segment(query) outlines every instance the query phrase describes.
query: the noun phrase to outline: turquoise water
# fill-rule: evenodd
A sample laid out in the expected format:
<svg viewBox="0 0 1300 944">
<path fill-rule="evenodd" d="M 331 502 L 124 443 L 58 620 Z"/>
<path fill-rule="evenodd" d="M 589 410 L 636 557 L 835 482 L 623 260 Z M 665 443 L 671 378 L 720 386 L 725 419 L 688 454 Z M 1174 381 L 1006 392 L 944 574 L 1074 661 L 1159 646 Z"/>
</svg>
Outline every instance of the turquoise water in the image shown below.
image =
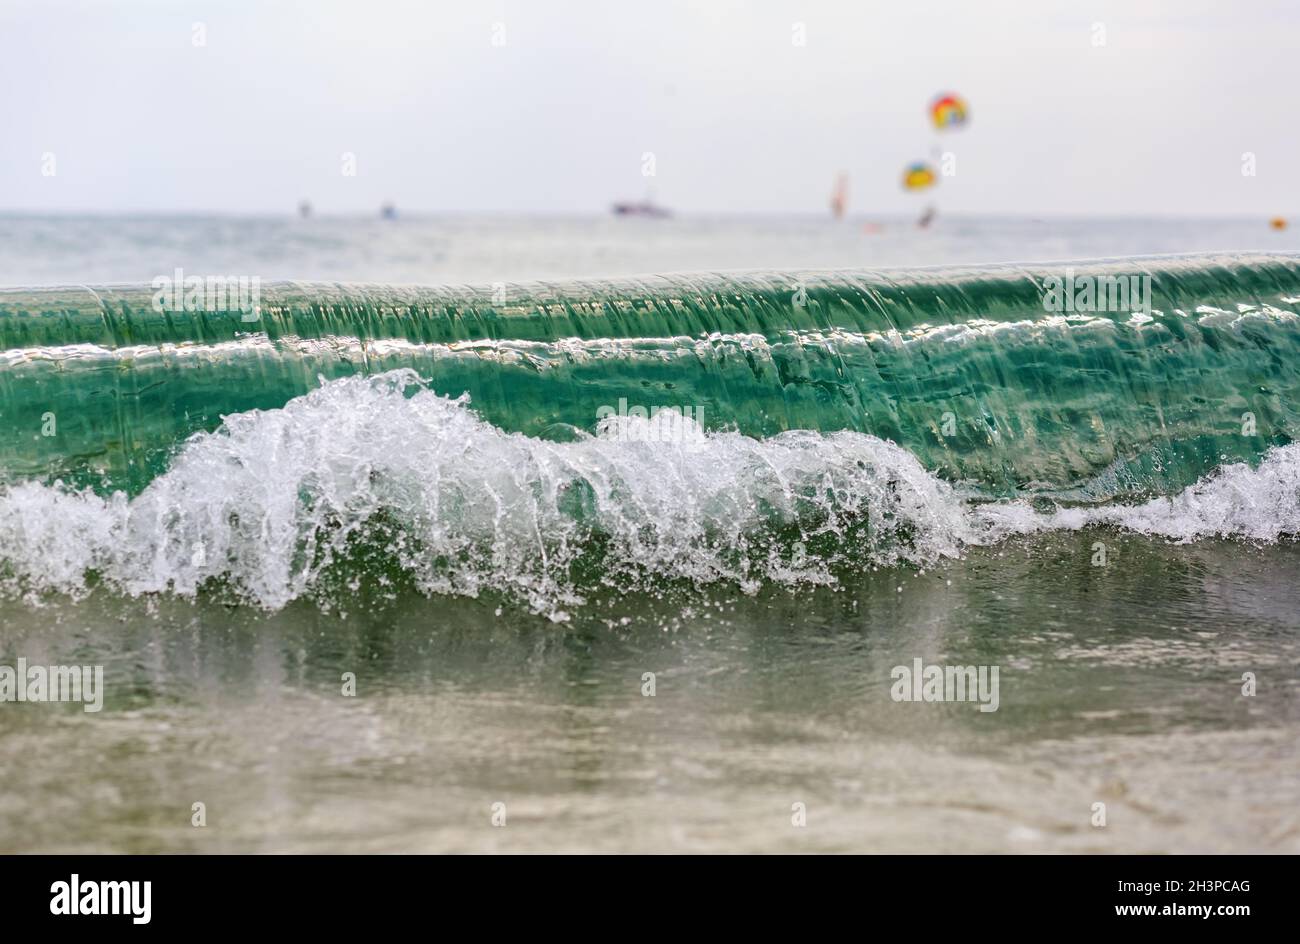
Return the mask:
<svg viewBox="0 0 1300 944">
<path fill-rule="evenodd" d="M 118 221 L 114 286 L 64 274 L 109 237 L 97 220 L 22 222 L 29 286 L 0 289 L 0 414 L 14 433 L 0 444 L 0 659 L 105 665 L 106 707 L 0 703 L 0 756 L 13 773 L 0 815 L 0 848 L 16 850 L 579 850 L 1295 851 L 1297 784 L 1296 534 L 1300 532 L 1300 446 L 1295 446 L 1300 256 L 1251 242 L 1246 224 L 947 222 L 930 239 L 900 225 L 879 237 L 802 222 L 675 223 L 666 231 L 578 221 L 355 228 L 333 220 L 301 233 L 267 221 Z M 912 663 L 1000 667 L 999 709 L 893 700 L 891 670 Z M 255 308 L 155 305 L 152 279 L 218 261 L 221 275 L 264 277 Z M 1150 287 L 1121 305 L 1052 310 L 1053 279 Z M 1260 251 L 1025 263 L 1056 244 L 1071 259 L 1097 243 L 1132 252 L 1207 249 L 1231 239 Z M 662 275 L 687 248 L 707 268 L 784 253 L 781 269 Z M 400 285 L 401 272 L 446 264 L 471 285 Z M 864 268 L 870 254 L 944 264 L 927 268 Z M 517 261 L 515 274 L 491 279 L 488 248 Z M 190 826 L 192 803 L 208 804 L 210 825 Z M 438 265 L 410 252 L 447 241 Z M 1023 261 L 966 264 L 992 250 Z M 286 275 L 384 282 L 281 281 Z"/>
<path fill-rule="evenodd" d="M 697 411 L 704 427 L 762 439 L 791 430 L 854 431 L 897 442 L 939 475 L 1003 495 L 1049 488 L 1106 496 L 1185 488 L 1225 459 L 1253 459 L 1295 430 L 1300 256 L 1243 254 L 1129 260 L 1069 267 L 1075 280 L 1150 278 L 1148 311 L 1054 312 L 1044 307 L 1045 286 L 1068 271 L 1061 265 L 687 276 L 446 288 L 270 283 L 261 291 L 259 312 L 175 310 L 154 305 L 155 290 L 109 287 L 0 292 L 0 341 L 8 359 L 0 407 L 20 434 L 0 454 L 5 472 L 136 491 L 166 468 L 179 442 L 194 432 L 216 430 L 223 416 L 282 406 L 328 379 L 412 368 L 439 395 L 468 395 L 474 411 L 499 429 L 550 439 L 594 432 L 603 406 L 677 407 Z M 39 435 L 51 415 L 64 418 L 55 435 Z"/>
</svg>

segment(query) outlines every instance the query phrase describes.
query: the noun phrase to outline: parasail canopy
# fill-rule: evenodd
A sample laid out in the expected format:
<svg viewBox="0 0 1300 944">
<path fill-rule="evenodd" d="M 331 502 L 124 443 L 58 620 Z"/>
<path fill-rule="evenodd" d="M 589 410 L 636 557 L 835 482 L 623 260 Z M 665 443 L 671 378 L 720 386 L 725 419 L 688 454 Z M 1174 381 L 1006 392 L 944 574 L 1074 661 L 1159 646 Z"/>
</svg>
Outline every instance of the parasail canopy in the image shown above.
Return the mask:
<svg viewBox="0 0 1300 944">
<path fill-rule="evenodd" d="M 937 129 L 942 130 L 963 127 L 968 120 L 969 110 L 965 101 L 954 93 L 942 93 L 932 102 L 930 111 L 932 120 Z"/>
<path fill-rule="evenodd" d="M 937 181 L 937 177 L 932 167 L 922 162 L 916 162 L 907 166 L 903 175 L 902 181 L 904 189 L 909 191 L 922 190 L 933 186 Z"/>
</svg>

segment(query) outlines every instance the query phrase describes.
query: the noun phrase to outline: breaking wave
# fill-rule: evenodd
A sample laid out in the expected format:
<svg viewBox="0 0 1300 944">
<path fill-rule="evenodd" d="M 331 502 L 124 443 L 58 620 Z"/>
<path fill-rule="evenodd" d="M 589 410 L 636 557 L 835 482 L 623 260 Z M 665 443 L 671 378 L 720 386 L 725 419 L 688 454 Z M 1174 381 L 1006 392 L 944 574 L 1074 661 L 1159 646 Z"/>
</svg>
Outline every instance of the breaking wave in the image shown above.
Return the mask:
<svg viewBox="0 0 1300 944">
<path fill-rule="evenodd" d="M 564 437 L 539 438 L 495 427 L 476 412 L 468 397 L 441 396 L 410 368 L 331 380 L 275 409 L 242 412 L 184 442 L 165 471 L 136 494 L 30 480 L 0 487 L 0 576 L 9 595 L 81 594 L 99 583 L 126 594 L 222 592 L 272 610 L 304 597 L 325 604 L 365 581 L 409 584 L 428 594 L 499 594 L 560 620 L 596 589 L 729 583 L 751 593 L 763 583 L 828 584 L 861 569 L 898 565 L 921 567 L 962 554 L 963 548 L 1039 531 L 1106 526 L 1182 541 L 1214 536 L 1272 542 L 1300 533 L 1300 444 L 1272 448 L 1258 466 L 1227 464 L 1180 493 L 1139 503 L 1068 506 L 1039 499 L 996 499 L 941 480 L 903 447 L 863 432 L 794 430 L 759 439 L 734 430 L 709 430 L 678 412 L 605 417 L 593 433 L 572 427 Z"/>
</svg>

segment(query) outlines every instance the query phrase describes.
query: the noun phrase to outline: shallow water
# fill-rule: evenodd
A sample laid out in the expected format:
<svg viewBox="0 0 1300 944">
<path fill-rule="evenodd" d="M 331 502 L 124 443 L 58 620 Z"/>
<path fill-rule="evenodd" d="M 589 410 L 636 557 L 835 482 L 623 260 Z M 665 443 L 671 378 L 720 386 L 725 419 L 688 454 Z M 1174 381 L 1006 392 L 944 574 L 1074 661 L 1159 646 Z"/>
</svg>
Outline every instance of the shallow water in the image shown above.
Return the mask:
<svg viewBox="0 0 1300 944">
<path fill-rule="evenodd" d="M 3 603 L 4 657 L 105 665 L 108 699 L 98 715 L 67 705 L 5 705 L 0 733 L 0 849 L 7 851 L 440 851 L 446 850 L 1300 852 L 1300 551 L 1288 544 L 1261 549 L 1230 542 L 1172 545 L 1095 529 L 974 550 L 963 560 L 928 571 L 881 569 L 831 590 L 606 595 L 562 627 L 490 599 L 471 601 L 363 591 L 340 616 L 300 602 L 276 613 L 165 598 L 133 602 L 99 592 L 77 605 L 54 601 L 39 609 Z M 890 669 L 919 657 L 930 663 L 1001 666 L 998 711 L 980 713 L 973 704 L 893 702 Z M 1109 564 L 1092 566 L 1095 541 L 1109 542 Z M 191 805 L 207 805 L 208 826 L 191 827 Z M 1257 695 L 1241 695 L 1241 674 L 1257 673 Z M 356 672 L 356 697 L 341 695 L 343 672 Z M 1095 802 L 1107 804 L 1107 826 L 1091 825 Z M 806 804 L 807 826 L 791 825 L 794 803 Z M 505 803 L 506 826 L 492 826 L 494 803 Z M 646 672 L 655 673 L 655 696 L 641 694 Z"/>
</svg>

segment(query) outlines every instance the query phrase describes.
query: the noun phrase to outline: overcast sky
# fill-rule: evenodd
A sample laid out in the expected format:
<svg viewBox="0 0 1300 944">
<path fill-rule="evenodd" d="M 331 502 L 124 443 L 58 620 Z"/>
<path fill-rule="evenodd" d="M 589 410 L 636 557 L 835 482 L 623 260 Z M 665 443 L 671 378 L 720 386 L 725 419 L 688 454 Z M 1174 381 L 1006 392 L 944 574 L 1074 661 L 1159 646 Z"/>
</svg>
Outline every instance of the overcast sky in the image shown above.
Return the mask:
<svg viewBox="0 0 1300 944">
<path fill-rule="evenodd" d="M 946 212 L 1038 214 L 1283 214 L 1300 212 L 1300 133 L 1295 56 L 1300 44 L 1300 4 L 1292 0 L 1017 0 L 1013 2 L 825 0 L 419 0 L 302 0 L 0 0 L 0 210 L 289 212 L 305 197 L 321 212 L 371 212 L 386 199 L 410 211 L 602 213 L 611 200 L 653 197 L 680 212 L 825 212 L 835 172 L 849 172 L 853 214 L 913 212 L 926 197 L 901 192 L 901 167 L 946 150 L 956 155 L 956 175 L 942 180 L 932 199 Z M 968 128 L 939 136 L 928 125 L 928 101 L 945 89 L 957 91 L 972 105 Z M 1254 153 L 1255 176 L 1242 174 L 1245 153 Z M 654 177 L 642 175 L 645 153 L 654 154 Z M 356 176 L 343 174 L 346 153 L 355 155 Z"/>
</svg>

